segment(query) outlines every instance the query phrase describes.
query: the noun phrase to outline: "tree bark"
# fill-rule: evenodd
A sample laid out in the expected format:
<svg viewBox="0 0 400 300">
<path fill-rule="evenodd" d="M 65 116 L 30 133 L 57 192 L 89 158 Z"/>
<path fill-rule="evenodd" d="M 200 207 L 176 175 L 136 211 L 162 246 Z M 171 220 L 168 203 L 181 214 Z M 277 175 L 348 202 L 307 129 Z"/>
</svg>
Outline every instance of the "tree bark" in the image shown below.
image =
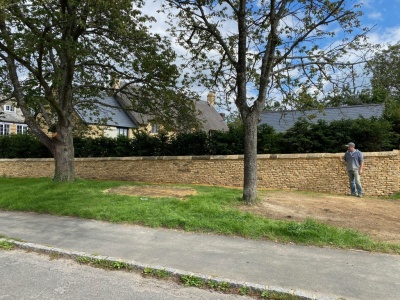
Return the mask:
<svg viewBox="0 0 400 300">
<path fill-rule="evenodd" d="M 74 149 L 73 142 L 72 127 L 59 128 L 57 131 L 57 134 L 54 139 L 52 150 L 55 162 L 55 170 L 53 180 L 56 182 L 70 182 L 75 180 L 74 163 Z"/>
<path fill-rule="evenodd" d="M 255 110 L 243 117 L 244 129 L 244 176 L 243 197 L 243 201 L 247 204 L 254 204 L 257 199 L 257 130 L 258 116 Z"/>
</svg>

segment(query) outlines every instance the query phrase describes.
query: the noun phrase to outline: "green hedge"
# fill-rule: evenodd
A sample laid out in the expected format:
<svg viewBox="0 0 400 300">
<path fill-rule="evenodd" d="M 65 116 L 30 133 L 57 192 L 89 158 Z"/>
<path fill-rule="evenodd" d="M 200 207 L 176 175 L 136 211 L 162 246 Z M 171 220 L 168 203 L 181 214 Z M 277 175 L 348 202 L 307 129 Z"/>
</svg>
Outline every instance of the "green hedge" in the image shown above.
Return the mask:
<svg viewBox="0 0 400 300">
<path fill-rule="evenodd" d="M 285 153 L 334 153 L 346 151 L 344 145 L 350 141 L 355 142 L 358 149 L 365 152 L 382 151 L 390 151 L 398 148 L 399 140 L 399 134 L 394 130 L 395 126 L 390 120 L 372 118 L 368 119 L 361 118 L 356 120 L 344 120 L 328 123 L 321 121 L 315 124 L 303 119 L 299 120 L 291 129 L 284 133 L 277 133 L 268 125 L 259 126 L 258 135 L 258 154 L 268 153 L 272 154 Z M 136 132 L 133 139 L 121 136 L 117 138 L 100 137 L 95 139 L 90 138 L 74 137 L 75 157 L 113 157 L 136 156 L 173 156 L 196 155 L 220 155 L 243 154 L 243 137 L 244 133 L 243 126 L 237 126 L 229 125 L 229 132 L 214 132 L 209 136 L 203 132 L 185 133 L 169 136 L 164 133 L 155 136 L 140 132 Z M 34 137 L 30 135 L 13 135 L 9 136 L 0 136 L 0 158 L 34 158 L 51 157 L 51 153 Z"/>
</svg>

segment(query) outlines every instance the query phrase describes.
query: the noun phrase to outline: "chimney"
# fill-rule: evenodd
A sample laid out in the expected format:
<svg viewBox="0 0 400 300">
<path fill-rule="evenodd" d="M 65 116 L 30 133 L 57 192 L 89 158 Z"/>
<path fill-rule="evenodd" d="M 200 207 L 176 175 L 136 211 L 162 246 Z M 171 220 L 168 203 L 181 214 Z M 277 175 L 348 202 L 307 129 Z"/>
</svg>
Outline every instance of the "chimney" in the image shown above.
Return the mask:
<svg viewBox="0 0 400 300">
<path fill-rule="evenodd" d="M 111 88 L 116 89 L 120 89 L 121 85 L 120 83 L 120 79 L 117 77 L 112 76 L 111 81 Z"/>
<path fill-rule="evenodd" d="M 214 93 L 213 92 L 209 92 L 207 96 L 207 101 L 210 106 L 213 107 L 215 106 L 215 99 L 216 97 Z"/>
</svg>

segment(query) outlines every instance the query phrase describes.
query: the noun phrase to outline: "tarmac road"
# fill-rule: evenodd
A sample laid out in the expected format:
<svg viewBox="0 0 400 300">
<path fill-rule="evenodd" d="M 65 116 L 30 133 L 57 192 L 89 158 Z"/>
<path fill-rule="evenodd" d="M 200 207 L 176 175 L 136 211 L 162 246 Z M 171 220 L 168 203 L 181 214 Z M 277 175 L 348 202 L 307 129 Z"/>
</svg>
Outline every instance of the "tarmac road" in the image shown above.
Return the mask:
<svg viewBox="0 0 400 300">
<path fill-rule="evenodd" d="M 158 280 L 149 278 L 144 278 L 136 273 L 109 271 L 80 265 L 71 260 L 61 259 L 50 260 L 49 256 L 26 252 L 18 250 L 0 251 L 0 299 L 54 299 L 61 300 L 72 299 L 77 300 L 82 299 L 111 300 L 115 299 L 122 300 L 126 299 L 145 300 L 152 299 L 156 300 L 195 299 L 251 299 L 235 295 L 227 295 L 200 289 L 181 286 L 171 281 Z"/>
<path fill-rule="evenodd" d="M 310 299 L 343 299 L 376 300 L 380 299 L 391 300 L 400 300 L 400 255 L 391 255 L 367 252 L 303 246 L 289 244 L 285 245 L 267 241 L 257 241 L 234 237 L 189 233 L 180 231 L 104 222 L 68 217 L 60 217 L 42 214 L 0 211 L 0 233 L 9 237 L 46 246 L 92 254 L 114 257 L 147 265 L 173 269 L 177 272 L 183 271 L 196 273 L 231 281 L 257 284 L 269 289 L 276 287 L 298 295 L 306 295 Z"/>
</svg>

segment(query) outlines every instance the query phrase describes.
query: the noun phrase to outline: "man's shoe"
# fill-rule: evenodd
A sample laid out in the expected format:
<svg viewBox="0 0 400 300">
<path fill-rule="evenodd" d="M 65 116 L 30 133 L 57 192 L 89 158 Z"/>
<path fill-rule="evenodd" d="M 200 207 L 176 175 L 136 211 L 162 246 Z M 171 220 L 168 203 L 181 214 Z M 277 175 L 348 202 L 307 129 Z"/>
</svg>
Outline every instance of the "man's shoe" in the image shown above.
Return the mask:
<svg viewBox="0 0 400 300">
<path fill-rule="evenodd" d="M 356 196 L 362 198 L 364 196 L 361 194 L 359 194 Z"/>
</svg>

